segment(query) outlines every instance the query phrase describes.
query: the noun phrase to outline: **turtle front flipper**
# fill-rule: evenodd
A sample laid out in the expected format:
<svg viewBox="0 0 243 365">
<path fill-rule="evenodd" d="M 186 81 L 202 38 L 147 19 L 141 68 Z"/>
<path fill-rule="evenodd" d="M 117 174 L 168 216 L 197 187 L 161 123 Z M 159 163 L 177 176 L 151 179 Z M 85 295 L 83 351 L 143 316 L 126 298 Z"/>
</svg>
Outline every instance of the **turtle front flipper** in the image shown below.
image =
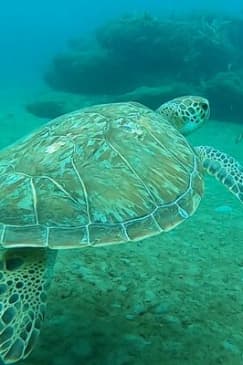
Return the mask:
<svg viewBox="0 0 243 365">
<path fill-rule="evenodd" d="M 39 334 L 42 321 L 43 321 L 46 304 L 46 291 L 49 285 L 52 271 L 55 259 L 56 252 L 48 249 L 24 248 L 17 249 L 12 248 L 7 250 L 3 249 L 0 252 L 0 358 L 7 364 L 11 364 L 25 358 L 32 350 L 35 344 Z"/>
<path fill-rule="evenodd" d="M 199 146 L 195 148 L 202 162 L 202 164 L 206 172 L 213 176 L 224 185 L 243 203 L 243 168 L 238 161 L 234 158 L 212 147 L 208 146 Z"/>
</svg>

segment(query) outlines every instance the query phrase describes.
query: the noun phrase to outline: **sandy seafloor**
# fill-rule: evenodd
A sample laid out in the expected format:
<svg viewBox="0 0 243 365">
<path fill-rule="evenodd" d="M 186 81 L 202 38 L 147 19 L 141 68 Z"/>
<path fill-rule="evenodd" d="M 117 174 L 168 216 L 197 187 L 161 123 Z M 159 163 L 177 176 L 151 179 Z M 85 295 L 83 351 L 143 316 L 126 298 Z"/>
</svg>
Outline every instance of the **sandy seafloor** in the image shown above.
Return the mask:
<svg viewBox="0 0 243 365">
<path fill-rule="evenodd" d="M 38 344 L 30 357 L 19 364 L 26 365 L 192 365 L 243 365 L 243 206 L 213 178 L 206 178 L 206 187 L 205 196 L 198 210 L 194 216 L 171 232 L 141 242 L 91 249 L 60 251 L 58 257 L 52 286 L 49 292 L 49 303 L 46 318 Z M 1 146 L 6 145 L 44 122 L 26 113 L 23 106 L 27 99 L 26 92 L 5 91 L 0 94 L 0 110 Z M 194 144 L 205 144 L 212 145 L 234 155 L 243 163 L 243 142 L 236 144 L 235 139 L 243 130 L 243 125 L 216 121 L 211 121 L 189 139 Z"/>
</svg>

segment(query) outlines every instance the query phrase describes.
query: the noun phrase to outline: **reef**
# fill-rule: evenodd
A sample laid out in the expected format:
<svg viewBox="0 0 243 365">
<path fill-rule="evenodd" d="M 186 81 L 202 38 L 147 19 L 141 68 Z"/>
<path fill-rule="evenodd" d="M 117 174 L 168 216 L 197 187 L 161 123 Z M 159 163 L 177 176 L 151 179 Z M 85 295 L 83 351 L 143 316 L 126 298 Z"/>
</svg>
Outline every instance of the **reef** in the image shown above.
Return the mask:
<svg viewBox="0 0 243 365">
<path fill-rule="evenodd" d="M 211 104 L 212 106 L 212 117 L 216 117 L 220 119 L 225 119 L 229 120 L 233 118 L 235 121 L 243 123 L 242 122 L 243 113 L 242 115 L 243 89 L 243 73 L 229 72 L 219 72 L 211 79 L 206 83 L 205 88 L 206 94 L 210 100 L 212 100 Z M 217 111 L 217 113 L 214 112 Z"/>
<path fill-rule="evenodd" d="M 67 112 L 67 111 L 63 103 L 63 102 L 52 101 L 50 100 L 47 100 L 43 101 L 37 101 L 26 104 L 25 109 L 30 113 L 38 117 L 47 119 L 50 118 L 54 118 L 59 116 Z"/>
<path fill-rule="evenodd" d="M 241 106 L 242 94 L 241 80 L 243 72 L 242 58 L 243 54 L 243 19 L 231 15 L 201 14 L 156 18 L 148 13 L 135 15 L 127 15 L 110 21 L 96 29 L 92 37 L 87 36 L 87 40 L 70 40 L 67 50 L 54 58 L 44 76 L 46 82 L 53 90 L 94 97 L 101 101 L 105 99 L 107 101 L 126 100 L 127 96 L 137 96 L 139 91 L 138 101 L 144 102 L 148 100 L 147 105 L 155 106 L 159 102 L 152 100 L 153 90 L 159 90 L 163 86 L 163 95 L 165 100 L 170 99 L 172 89 L 175 96 L 196 91 L 200 94 L 210 97 L 211 102 L 215 107 L 215 117 L 226 119 L 233 119 L 242 120 L 242 110 Z M 145 97 L 141 95 L 141 90 L 149 90 Z M 177 85 L 185 85 L 184 93 L 180 86 L 178 90 Z"/>
</svg>

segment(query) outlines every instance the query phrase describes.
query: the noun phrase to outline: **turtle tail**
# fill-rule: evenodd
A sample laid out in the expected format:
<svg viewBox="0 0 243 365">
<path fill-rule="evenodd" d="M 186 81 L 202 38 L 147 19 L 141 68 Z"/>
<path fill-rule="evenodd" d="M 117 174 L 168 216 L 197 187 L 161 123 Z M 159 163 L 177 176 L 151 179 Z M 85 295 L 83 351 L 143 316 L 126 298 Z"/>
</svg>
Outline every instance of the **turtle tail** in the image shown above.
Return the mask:
<svg viewBox="0 0 243 365">
<path fill-rule="evenodd" d="M 237 160 L 229 155 L 214 148 L 209 146 L 199 146 L 195 148 L 202 162 L 203 167 L 208 174 L 215 176 L 217 180 L 221 182 L 224 185 L 243 203 L 243 168 Z"/>
<path fill-rule="evenodd" d="M 12 248 L 10 249 L 2 249 L 0 252 L 0 357 L 5 364 L 12 364 L 27 357 L 33 349 L 39 334 L 41 325 L 43 321 L 46 304 L 46 291 L 49 285 L 53 266 L 55 261 L 56 251 L 47 249 L 28 248 Z"/>
</svg>

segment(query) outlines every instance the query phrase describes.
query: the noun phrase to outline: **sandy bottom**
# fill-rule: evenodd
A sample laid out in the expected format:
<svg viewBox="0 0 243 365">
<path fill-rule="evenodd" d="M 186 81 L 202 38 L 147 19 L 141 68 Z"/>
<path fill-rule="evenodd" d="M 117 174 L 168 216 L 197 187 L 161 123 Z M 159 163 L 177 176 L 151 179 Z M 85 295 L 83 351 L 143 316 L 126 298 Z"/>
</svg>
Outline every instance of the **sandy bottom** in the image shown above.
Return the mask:
<svg viewBox="0 0 243 365">
<path fill-rule="evenodd" d="M 19 364 L 28 365 L 181 365 L 187 364 L 196 365 L 243 365 L 243 208 L 237 200 L 218 183 L 211 178 L 206 178 L 206 189 L 205 196 L 196 214 L 186 222 L 173 231 L 142 242 L 95 249 L 60 251 L 55 269 L 55 274 L 49 294 L 49 304 L 45 322 L 37 345 L 31 356 Z M 44 122 L 24 112 L 23 105 L 27 96 L 18 92 L 1 95 L 0 111 L 1 145 L 6 145 Z M 222 122 L 210 121 L 207 125 L 190 138 L 193 144 L 203 144 L 212 145 L 234 155 L 243 163 L 243 141 L 237 145 L 234 140 L 243 130 L 243 125 Z"/>
</svg>

